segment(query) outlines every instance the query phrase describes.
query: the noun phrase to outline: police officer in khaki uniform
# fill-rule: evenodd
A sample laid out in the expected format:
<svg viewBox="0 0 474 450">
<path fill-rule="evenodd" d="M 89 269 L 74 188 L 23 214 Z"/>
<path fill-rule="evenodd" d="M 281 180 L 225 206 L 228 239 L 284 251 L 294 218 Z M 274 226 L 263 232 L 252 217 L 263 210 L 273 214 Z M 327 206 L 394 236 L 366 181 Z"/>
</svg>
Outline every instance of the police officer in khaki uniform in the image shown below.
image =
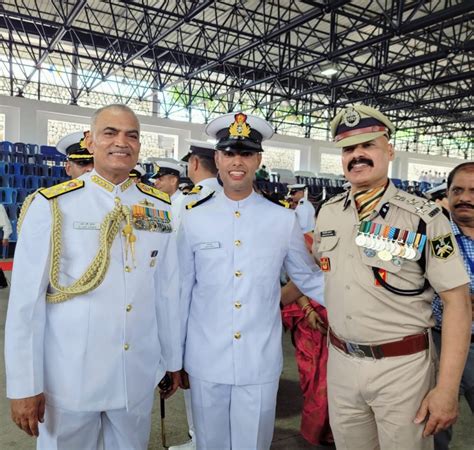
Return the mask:
<svg viewBox="0 0 474 450">
<path fill-rule="evenodd" d="M 432 434 L 455 422 L 458 412 L 458 388 L 469 344 L 470 324 L 470 307 L 467 286 L 468 280 L 450 225 L 438 207 L 422 199 L 398 190 L 387 178 L 388 164 L 394 157 L 394 148 L 388 141 L 395 127 L 385 116 L 375 109 L 362 105 L 356 105 L 338 113 L 330 126 L 336 145 L 341 148 L 344 174 L 351 184 L 351 190 L 327 202 L 321 209 L 316 227 L 314 253 L 318 255 L 326 277 L 326 296 L 330 327 L 330 355 L 328 367 L 328 388 L 331 424 L 338 449 L 428 449 L 433 447 Z M 431 307 L 434 289 L 440 293 L 446 310 L 439 377 L 435 383 L 435 355 L 428 330 L 433 326 Z"/>
<path fill-rule="evenodd" d="M 313 251 L 326 275 L 325 295 L 330 327 L 330 352 L 328 366 L 328 394 L 331 425 L 338 450 L 370 449 L 433 449 L 433 434 L 453 423 L 458 415 L 458 388 L 468 349 L 471 317 L 467 286 L 468 280 L 450 225 L 438 207 L 429 201 L 398 190 L 387 178 L 389 162 L 394 159 L 394 150 L 388 139 L 395 128 L 388 118 L 375 109 L 362 105 L 356 105 L 340 112 L 331 123 L 332 134 L 337 146 L 342 148 L 342 162 L 345 176 L 352 185 L 349 191 L 331 199 L 322 207 L 317 220 Z M 439 375 L 436 382 L 435 364 L 436 356 L 429 331 L 433 324 L 431 305 L 433 289 L 439 292 L 448 314 L 444 316 L 443 345 Z"/>
</svg>

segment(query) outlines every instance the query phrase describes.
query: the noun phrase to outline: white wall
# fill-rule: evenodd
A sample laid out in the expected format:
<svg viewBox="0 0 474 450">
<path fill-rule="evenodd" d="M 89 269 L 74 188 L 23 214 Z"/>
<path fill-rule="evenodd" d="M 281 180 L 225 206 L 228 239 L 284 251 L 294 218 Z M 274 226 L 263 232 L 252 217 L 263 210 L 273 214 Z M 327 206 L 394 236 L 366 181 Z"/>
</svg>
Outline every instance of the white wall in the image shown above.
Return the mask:
<svg viewBox="0 0 474 450">
<path fill-rule="evenodd" d="M 47 143 L 47 120 L 51 119 L 83 123 L 88 123 L 94 109 L 52 103 L 0 95 L 0 113 L 5 113 L 5 139 L 12 142 L 23 142 L 43 145 Z M 319 174 L 321 164 L 321 157 L 322 153 L 340 154 L 340 150 L 330 142 L 276 134 L 271 141 L 275 146 L 282 147 L 286 145 L 290 148 L 300 150 L 300 170 L 308 170 Z M 178 135 L 178 158 L 186 154 L 188 149 L 187 139 L 207 140 L 209 138 L 204 134 L 205 125 L 147 116 L 139 116 L 143 130 Z M 437 164 L 453 167 L 464 161 L 458 159 L 396 151 L 396 160 L 392 163 L 392 177 L 406 179 L 408 172 L 408 165 L 410 161 L 418 163 Z"/>
</svg>

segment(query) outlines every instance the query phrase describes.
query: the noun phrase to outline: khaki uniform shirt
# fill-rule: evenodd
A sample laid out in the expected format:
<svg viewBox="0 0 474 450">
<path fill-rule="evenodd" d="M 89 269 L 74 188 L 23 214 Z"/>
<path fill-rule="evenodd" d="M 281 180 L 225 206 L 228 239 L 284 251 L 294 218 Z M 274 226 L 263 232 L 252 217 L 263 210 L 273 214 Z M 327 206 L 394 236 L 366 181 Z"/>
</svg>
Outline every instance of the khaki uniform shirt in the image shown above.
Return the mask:
<svg viewBox="0 0 474 450">
<path fill-rule="evenodd" d="M 426 271 L 424 275 L 419 262 L 401 259 L 402 264 L 397 266 L 391 261 L 385 262 L 377 257 L 367 257 L 362 247 L 358 247 L 355 242 L 360 224 L 354 199 L 350 193 L 340 195 L 328 201 L 321 209 L 316 225 L 313 252 L 316 256 L 329 258 L 329 269 L 325 273 L 325 298 L 331 328 L 340 337 L 351 342 L 376 344 L 400 339 L 406 336 L 418 333 L 433 326 L 431 303 L 434 290 L 441 292 L 463 285 L 469 282 L 461 257 L 448 220 L 434 204 L 426 204 L 426 200 L 400 191 L 391 182 L 379 203 L 367 220 L 415 232 L 421 219 L 425 220 L 427 239 L 425 247 Z M 386 282 L 399 289 L 410 290 L 422 288 L 426 278 L 432 286 L 417 296 L 405 296 L 392 293 L 375 282 L 372 266 L 386 270 Z M 433 241 L 445 235 L 454 249 L 449 255 L 437 255 Z"/>
</svg>

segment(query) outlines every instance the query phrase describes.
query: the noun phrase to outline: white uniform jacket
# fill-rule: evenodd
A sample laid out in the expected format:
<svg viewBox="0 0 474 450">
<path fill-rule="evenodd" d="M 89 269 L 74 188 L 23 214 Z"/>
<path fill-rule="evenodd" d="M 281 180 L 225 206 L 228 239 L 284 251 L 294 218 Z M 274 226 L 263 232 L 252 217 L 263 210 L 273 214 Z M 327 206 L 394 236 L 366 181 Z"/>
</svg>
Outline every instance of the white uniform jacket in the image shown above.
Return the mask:
<svg viewBox="0 0 474 450">
<path fill-rule="evenodd" d="M 181 339 L 178 326 L 172 326 L 179 323 L 178 270 L 175 234 L 133 229 L 136 236 L 136 268 L 125 256 L 125 239 L 120 231 L 113 242 L 109 267 L 102 284 L 92 291 L 57 304 L 46 303 L 45 297 L 49 284 L 51 219 L 50 202 L 38 194 L 26 214 L 16 249 L 6 325 L 5 353 L 6 357 L 7 393 L 8 398 L 24 398 L 44 392 L 49 403 L 73 411 L 99 411 L 132 407 L 149 395 L 167 370 L 176 371 L 182 367 Z M 57 197 L 62 216 L 62 247 L 59 283 L 67 286 L 80 277 L 97 252 L 99 245 L 99 227 L 104 218 L 114 207 L 114 199 L 118 197 L 124 205 L 131 206 L 145 200 L 159 210 L 169 211 L 169 204 L 142 192 L 129 180 L 116 186 L 101 178 L 94 171 L 79 178 L 85 181 L 85 187 Z"/>
<path fill-rule="evenodd" d="M 266 383 L 278 379 L 282 369 L 282 326 L 280 312 L 280 270 L 283 264 L 291 278 L 305 294 L 323 303 L 323 275 L 307 250 L 294 212 L 272 203 L 254 192 L 243 201 L 232 201 L 222 192 L 201 205 L 184 212 L 178 242 L 180 267 L 182 275 L 181 294 L 184 334 L 187 330 L 185 341 L 185 368 L 192 376 L 210 382 L 241 385 Z"/>
<path fill-rule="evenodd" d="M 12 227 L 11 223 L 4 206 L 0 203 L 0 230 L 4 231 L 3 232 L 3 236 L 2 239 L 9 239 L 12 233 Z"/>
<path fill-rule="evenodd" d="M 309 200 L 305 199 L 301 199 L 298 204 L 295 210 L 296 215 L 302 231 L 305 233 L 312 232 L 315 228 L 315 210 L 313 206 Z"/>
<path fill-rule="evenodd" d="M 186 197 L 179 189 L 171 196 L 171 206 L 173 226 L 173 230 L 176 232 L 178 231 L 180 224 L 182 211 Z"/>
</svg>

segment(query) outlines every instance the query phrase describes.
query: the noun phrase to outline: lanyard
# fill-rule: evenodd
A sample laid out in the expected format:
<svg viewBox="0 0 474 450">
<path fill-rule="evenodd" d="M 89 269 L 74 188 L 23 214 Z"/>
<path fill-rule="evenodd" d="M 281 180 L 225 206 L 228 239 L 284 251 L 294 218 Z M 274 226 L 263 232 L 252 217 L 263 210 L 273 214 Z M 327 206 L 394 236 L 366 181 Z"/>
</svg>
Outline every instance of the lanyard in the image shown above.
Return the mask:
<svg viewBox="0 0 474 450">
<path fill-rule="evenodd" d="M 471 276 L 474 276 L 474 262 L 467 253 L 465 245 L 462 238 L 464 236 L 461 234 L 457 234 L 455 237 L 462 252 L 463 258 L 467 259 L 470 268 Z"/>
</svg>

